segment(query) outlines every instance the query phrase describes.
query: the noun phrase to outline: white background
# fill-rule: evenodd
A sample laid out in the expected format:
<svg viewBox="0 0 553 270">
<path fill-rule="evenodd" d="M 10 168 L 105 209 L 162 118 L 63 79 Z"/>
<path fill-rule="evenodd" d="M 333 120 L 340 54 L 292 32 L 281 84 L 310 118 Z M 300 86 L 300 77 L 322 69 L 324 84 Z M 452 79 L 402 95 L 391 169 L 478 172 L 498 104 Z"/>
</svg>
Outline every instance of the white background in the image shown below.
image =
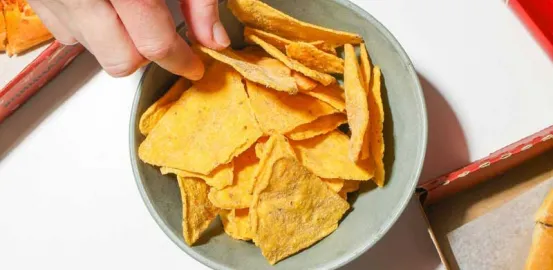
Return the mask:
<svg viewBox="0 0 553 270">
<path fill-rule="evenodd" d="M 202 269 L 206 268 L 189 257 L 168 239 L 149 215 L 138 193 L 131 170 L 128 149 L 128 125 L 131 104 L 140 74 L 121 79 L 112 79 L 101 70 L 90 54 L 83 54 L 72 65 L 0 126 L 0 269 Z M 430 141 L 423 179 L 434 177 L 482 157 L 516 140 L 553 124 L 553 66 L 513 14 L 498 0 L 428 1 L 386 1 L 382 0 L 364 1 L 354 1 L 380 20 L 395 35 L 411 57 L 420 75 L 428 104 L 430 128 Z M 433 269 L 441 267 L 418 207 L 414 200 L 403 216 L 381 242 L 344 269 Z"/>
</svg>

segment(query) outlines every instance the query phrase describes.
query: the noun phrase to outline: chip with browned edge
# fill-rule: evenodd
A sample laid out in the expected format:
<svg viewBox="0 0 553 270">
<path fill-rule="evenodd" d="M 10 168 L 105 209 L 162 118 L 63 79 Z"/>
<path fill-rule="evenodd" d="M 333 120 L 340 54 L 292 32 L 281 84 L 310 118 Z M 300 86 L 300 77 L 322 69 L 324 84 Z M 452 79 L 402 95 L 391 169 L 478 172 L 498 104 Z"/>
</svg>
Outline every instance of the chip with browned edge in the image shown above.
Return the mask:
<svg viewBox="0 0 553 270">
<path fill-rule="evenodd" d="M 236 156 L 243 152 L 253 145 L 262 134 L 253 116 L 240 75 L 226 65 L 219 63 L 214 63 L 206 72 L 203 78 L 197 82 L 173 105 L 141 144 L 139 148 L 139 158 L 149 164 L 183 170 L 207 175 L 220 165 L 228 163 Z"/>
<path fill-rule="evenodd" d="M 353 44 L 358 44 L 362 42 L 362 37 L 357 34 L 334 30 L 315 25 L 300 21 L 287 15 L 282 12 L 271 7 L 261 1 L 255 0 L 228 0 L 228 7 L 237 18 L 246 25 L 292 40 L 311 41 L 316 41 L 323 40 L 336 46 L 340 46 L 348 43 Z"/>
<path fill-rule="evenodd" d="M 312 171 L 318 176 L 322 178 L 337 178 L 347 180 L 355 180 L 364 181 L 369 180 L 373 177 L 374 169 L 371 162 L 367 160 L 356 163 L 350 160 L 348 156 L 348 136 L 336 130 L 310 139 L 299 141 L 292 141 L 290 142 L 302 164 Z"/>
<path fill-rule="evenodd" d="M 385 145 L 383 133 L 384 115 L 383 103 L 381 95 L 381 71 L 379 66 L 374 66 L 371 88 L 368 99 L 370 115 L 370 126 L 369 130 L 370 136 L 370 156 L 375 165 L 375 176 L 374 180 L 377 185 L 381 187 L 384 185 L 385 179 L 385 169 L 383 159 L 384 157 Z"/>
<path fill-rule="evenodd" d="M 367 129 L 369 124 L 369 115 L 366 92 L 360 77 L 359 65 L 357 59 L 353 46 L 349 44 L 344 45 L 345 59 L 344 85 L 346 108 L 348 118 L 348 122 L 351 132 L 349 151 L 349 158 L 353 161 L 358 161 Z"/>
<path fill-rule="evenodd" d="M 215 59 L 231 66 L 243 76 L 249 80 L 273 89 L 290 93 L 297 93 L 298 89 L 294 79 L 289 76 L 285 76 L 278 73 L 275 73 L 259 65 L 253 64 L 242 58 L 237 54 L 228 49 L 222 52 L 220 52 L 204 47 L 199 46 L 199 49 L 203 52 L 209 55 Z"/>
<path fill-rule="evenodd" d="M 264 49 L 270 55 L 284 63 L 287 66 L 293 70 L 297 71 L 310 78 L 314 80 L 319 82 L 324 85 L 328 85 L 336 82 L 336 78 L 328 74 L 317 71 L 309 68 L 299 62 L 295 60 L 291 59 L 275 47 L 258 37 L 254 35 L 249 35 L 247 38 Z"/>
<path fill-rule="evenodd" d="M 308 43 L 302 42 L 294 42 L 286 46 L 286 55 L 291 58 L 314 70 L 325 73 L 343 74 L 344 70 L 344 60 L 332 54 L 323 51 L 317 48 L 313 45 Z"/>
<path fill-rule="evenodd" d="M 178 184 L 180 189 L 182 204 L 182 221 L 183 235 L 185 242 L 189 245 L 193 245 L 201 236 L 202 232 L 206 230 L 211 222 L 215 219 L 219 212 L 217 208 L 212 205 L 207 196 L 209 191 L 209 187 L 203 180 L 195 178 L 185 178 L 177 176 Z"/>
<path fill-rule="evenodd" d="M 333 232 L 338 227 L 338 223 L 344 214 L 349 208 L 349 204 L 337 194 L 328 188 L 324 182 L 302 165 L 294 157 L 281 157 L 268 164 L 266 168 L 270 170 L 258 181 L 267 183 L 265 188 L 254 193 L 254 200 L 250 209 L 251 226 L 253 233 L 253 242 L 259 247 L 269 263 L 273 264 L 310 246 Z"/>
<path fill-rule="evenodd" d="M 301 93 L 294 95 L 290 95 L 286 93 L 272 90 L 248 81 L 246 82 L 250 103 L 256 118 L 263 132 L 268 135 L 275 134 L 284 134 L 299 126 L 313 121 L 321 116 L 339 112 L 329 105 L 317 99 Z"/>
<path fill-rule="evenodd" d="M 141 116 L 139 123 L 139 130 L 143 135 L 147 135 L 155 126 L 167 111 L 172 106 L 175 101 L 179 99 L 183 92 L 188 89 L 191 85 L 189 81 L 184 78 L 179 78 L 171 88 L 159 99 L 146 110 Z"/>
</svg>

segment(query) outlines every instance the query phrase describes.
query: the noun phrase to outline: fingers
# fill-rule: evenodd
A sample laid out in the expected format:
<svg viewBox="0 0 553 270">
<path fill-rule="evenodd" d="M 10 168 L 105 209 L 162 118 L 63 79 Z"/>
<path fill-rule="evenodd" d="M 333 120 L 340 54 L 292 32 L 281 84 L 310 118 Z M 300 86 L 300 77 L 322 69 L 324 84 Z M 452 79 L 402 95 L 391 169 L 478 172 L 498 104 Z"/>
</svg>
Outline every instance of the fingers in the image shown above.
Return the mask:
<svg viewBox="0 0 553 270">
<path fill-rule="evenodd" d="M 41 1 L 33 0 L 29 0 L 28 2 L 40 18 L 43 23 L 57 40 L 61 43 L 67 45 L 73 45 L 77 43 L 77 41 L 71 33 L 61 22 Z"/>
<path fill-rule="evenodd" d="M 170 12 L 165 4 L 164 0 L 111 0 L 114 7 L 118 14 L 138 52 L 147 59 L 155 62 L 162 67 L 175 74 L 183 76 L 193 80 L 199 80 L 203 75 L 204 71 L 204 67 L 201 61 L 192 51 L 186 42 L 177 33 Z"/>
<path fill-rule="evenodd" d="M 109 2 L 105 1 L 79 1 L 73 0 L 67 4 L 71 15 L 72 23 L 88 45 L 88 49 L 93 53 L 106 72 L 115 77 L 119 77 L 126 76 L 133 73 L 136 69 L 140 67 L 145 60 L 135 47 L 130 37 L 115 11 Z"/>
<path fill-rule="evenodd" d="M 192 35 L 198 42 L 205 46 L 215 49 L 223 49 L 230 45 L 230 40 L 222 24 L 219 19 L 218 6 L 218 0 L 181 0 L 181 9 L 185 18 Z"/>
</svg>

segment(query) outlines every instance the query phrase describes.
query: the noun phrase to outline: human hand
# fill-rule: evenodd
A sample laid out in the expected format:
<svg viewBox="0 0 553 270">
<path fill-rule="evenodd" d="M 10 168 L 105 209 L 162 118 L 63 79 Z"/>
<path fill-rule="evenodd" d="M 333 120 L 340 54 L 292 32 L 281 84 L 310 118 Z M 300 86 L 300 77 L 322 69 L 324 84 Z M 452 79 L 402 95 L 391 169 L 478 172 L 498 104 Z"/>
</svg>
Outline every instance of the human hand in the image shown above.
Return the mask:
<svg viewBox="0 0 553 270">
<path fill-rule="evenodd" d="M 177 33 L 169 10 L 164 0 L 28 0 L 29 3 L 58 41 L 64 44 L 74 44 L 78 42 L 87 48 L 97 59 L 103 68 L 111 75 L 115 77 L 127 76 L 150 61 L 155 62 L 172 73 L 194 80 L 200 79 L 204 72 L 204 67 L 200 59 L 193 52 L 185 41 Z M 203 45 L 218 50 L 227 47 L 230 41 L 219 19 L 217 0 L 179 0 L 189 29 L 194 39 Z"/>
</svg>

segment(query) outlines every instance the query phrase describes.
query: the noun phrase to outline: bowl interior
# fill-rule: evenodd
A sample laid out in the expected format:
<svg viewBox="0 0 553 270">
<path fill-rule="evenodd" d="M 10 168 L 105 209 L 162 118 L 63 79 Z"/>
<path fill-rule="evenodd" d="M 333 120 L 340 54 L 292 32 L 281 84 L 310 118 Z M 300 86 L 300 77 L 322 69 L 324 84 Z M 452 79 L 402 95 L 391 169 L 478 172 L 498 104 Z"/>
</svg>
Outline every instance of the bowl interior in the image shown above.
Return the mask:
<svg viewBox="0 0 553 270">
<path fill-rule="evenodd" d="M 196 259 L 213 268 L 220 269 L 302 269 L 335 268 L 348 262 L 376 243 L 397 219 L 411 197 L 421 169 L 426 146 L 426 113 L 422 92 L 415 72 L 410 61 L 398 43 L 386 29 L 370 15 L 350 2 L 343 0 L 302 1 L 298 0 L 265 0 L 268 4 L 296 18 L 323 26 L 358 33 L 364 37 L 373 62 L 381 67 L 384 81 L 383 95 L 386 115 L 385 124 L 387 183 L 384 188 L 376 189 L 373 185 L 369 185 L 356 196 L 352 196 L 353 209 L 343 220 L 336 231 L 315 245 L 296 255 L 288 258 L 273 266 L 269 265 L 255 245 L 232 239 L 225 234 L 219 221 L 214 222 L 208 231 L 195 247 L 190 247 L 185 244 L 182 237 L 181 213 L 182 209 L 177 183 L 172 176 L 162 176 L 158 169 L 143 163 L 137 157 L 137 148 L 144 138 L 138 130 L 138 120 L 147 107 L 163 94 L 177 78 L 153 63 L 145 73 L 136 95 L 130 126 L 130 146 L 133 168 L 141 194 L 152 215 L 168 236 L 181 248 Z M 223 3 L 220 7 L 220 16 L 233 42 L 233 47 L 242 47 L 242 27 Z"/>
</svg>

